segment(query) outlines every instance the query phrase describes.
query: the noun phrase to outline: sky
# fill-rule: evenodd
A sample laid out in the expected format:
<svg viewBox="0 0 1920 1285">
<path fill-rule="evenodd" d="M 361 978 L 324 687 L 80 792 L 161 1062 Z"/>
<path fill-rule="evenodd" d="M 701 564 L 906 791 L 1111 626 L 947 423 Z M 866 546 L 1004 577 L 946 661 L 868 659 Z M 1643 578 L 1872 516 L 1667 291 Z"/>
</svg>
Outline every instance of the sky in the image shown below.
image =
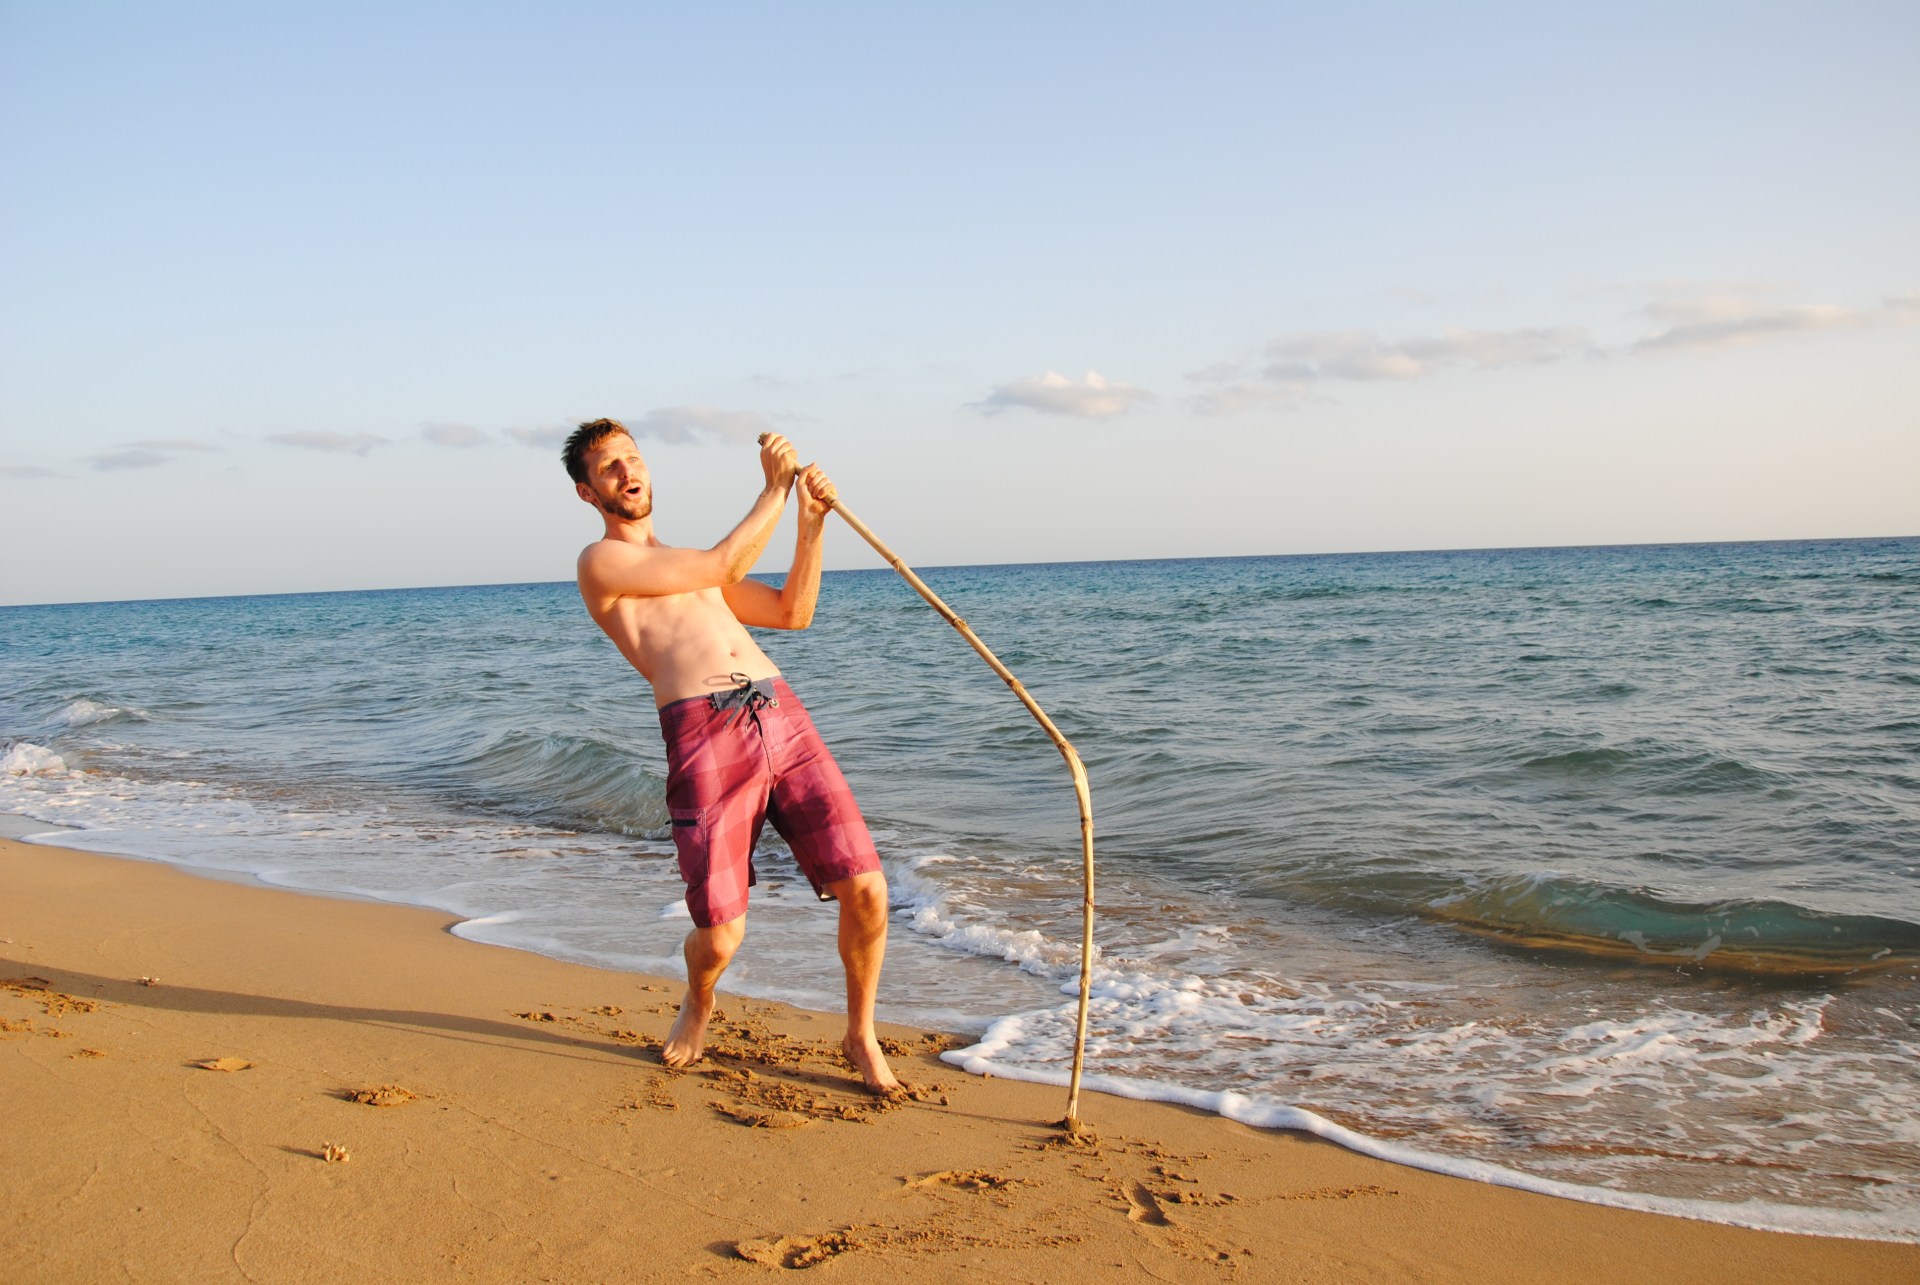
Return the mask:
<svg viewBox="0 0 1920 1285">
<path fill-rule="evenodd" d="M 1050 3 L 488 4 L 0 3 L 0 604 L 564 580 L 600 525 L 560 469 L 558 439 L 584 418 L 622 418 L 653 466 L 658 533 L 671 544 L 711 545 L 745 513 L 760 486 L 754 435 L 775 428 L 832 475 L 847 506 L 913 565 L 1920 534 L 1920 7 L 1909 3 Z M 851 531 L 832 523 L 828 568 L 881 565 Z"/>
</svg>

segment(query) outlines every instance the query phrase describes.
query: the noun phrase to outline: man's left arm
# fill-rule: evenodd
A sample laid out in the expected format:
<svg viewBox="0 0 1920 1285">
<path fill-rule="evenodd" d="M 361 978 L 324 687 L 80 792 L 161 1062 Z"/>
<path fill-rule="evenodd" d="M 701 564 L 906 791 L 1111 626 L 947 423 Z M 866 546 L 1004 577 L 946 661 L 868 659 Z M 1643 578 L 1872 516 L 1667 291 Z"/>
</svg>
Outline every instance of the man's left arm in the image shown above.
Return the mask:
<svg viewBox="0 0 1920 1285">
<path fill-rule="evenodd" d="M 810 465 L 797 476 L 794 491 L 798 499 L 798 532 L 793 563 L 779 591 L 762 582 L 747 579 L 722 587 L 723 596 L 733 614 L 745 626 L 797 630 L 809 627 L 817 603 L 822 565 L 822 541 L 826 515 L 837 494 L 826 474 L 816 465 Z"/>
</svg>

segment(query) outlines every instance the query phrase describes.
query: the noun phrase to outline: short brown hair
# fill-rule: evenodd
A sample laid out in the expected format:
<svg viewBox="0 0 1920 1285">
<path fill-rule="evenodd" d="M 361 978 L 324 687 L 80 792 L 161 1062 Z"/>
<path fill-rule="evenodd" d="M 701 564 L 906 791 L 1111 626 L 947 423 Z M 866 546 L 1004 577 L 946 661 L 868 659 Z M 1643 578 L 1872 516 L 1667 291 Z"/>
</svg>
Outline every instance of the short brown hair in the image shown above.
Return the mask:
<svg viewBox="0 0 1920 1285">
<path fill-rule="evenodd" d="M 563 463 L 570 478 L 577 483 L 587 482 L 585 456 L 604 440 L 614 435 L 631 435 L 628 429 L 617 420 L 603 418 L 582 423 L 568 436 L 563 447 Z"/>
</svg>

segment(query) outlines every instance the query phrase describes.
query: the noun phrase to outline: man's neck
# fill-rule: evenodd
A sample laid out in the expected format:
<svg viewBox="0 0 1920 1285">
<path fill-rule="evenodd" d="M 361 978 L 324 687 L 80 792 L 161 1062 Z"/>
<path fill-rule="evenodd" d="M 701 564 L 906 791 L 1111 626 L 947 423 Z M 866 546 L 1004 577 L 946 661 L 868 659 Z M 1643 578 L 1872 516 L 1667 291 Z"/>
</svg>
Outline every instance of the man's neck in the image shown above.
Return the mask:
<svg viewBox="0 0 1920 1285">
<path fill-rule="evenodd" d="M 605 540 L 648 546 L 660 544 L 653 531 L 651 516 L 630 520 L 602 512 L 605 523 Z"/>
</svg>

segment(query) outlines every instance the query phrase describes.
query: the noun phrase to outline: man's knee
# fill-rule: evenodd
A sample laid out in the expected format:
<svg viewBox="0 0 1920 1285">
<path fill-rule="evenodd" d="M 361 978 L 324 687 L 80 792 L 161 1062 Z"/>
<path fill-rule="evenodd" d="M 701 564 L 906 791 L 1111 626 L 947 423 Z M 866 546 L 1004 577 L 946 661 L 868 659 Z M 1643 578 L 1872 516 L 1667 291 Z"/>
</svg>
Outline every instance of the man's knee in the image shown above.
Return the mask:
<svg viewBox="0 0 1920 1285">
<path fill-rule="evenodd" d="M 862 873 L 825 885 L 825 890 L 839 902 L 843 913 L 864 920 L 875 920 L 884 923 L 888 911 L 887 886 L 884 873 L 876 870 Z"/>
<path fill-rule="evenodd" d="M 744 914 L 725 922 L 708 927 L 697 927 L 688 935 L 688 948 L 722 964 L 729 962 L 744 938 L 745 918 Z"/>
</svg>

